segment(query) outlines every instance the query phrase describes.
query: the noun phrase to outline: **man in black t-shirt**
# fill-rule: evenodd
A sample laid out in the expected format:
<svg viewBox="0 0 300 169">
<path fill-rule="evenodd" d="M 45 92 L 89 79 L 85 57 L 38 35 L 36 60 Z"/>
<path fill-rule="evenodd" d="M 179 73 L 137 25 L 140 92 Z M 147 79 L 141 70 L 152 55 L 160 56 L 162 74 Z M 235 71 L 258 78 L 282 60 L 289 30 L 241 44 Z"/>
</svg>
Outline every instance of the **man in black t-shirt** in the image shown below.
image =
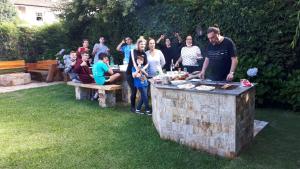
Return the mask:
<svg viewBox="0 0 300 169">
<path fill-rule="evenodd" d="M 199 75 L 204 80 L 207 67 L 209 69 L 208 78 L 215 81 L 232 81 L 234 77 L 234 73 L 236 69 L 238 63 L 236 47 L 234 43 L 230 38 L 221 36 L 220 33 L 220 29 L 216 27 L 209 27 L 207 32 L 207 36 L 209 40 L 210 43 L 207 47 L 207 55 L 203 64 L 202 70 Z"/>
</svg>

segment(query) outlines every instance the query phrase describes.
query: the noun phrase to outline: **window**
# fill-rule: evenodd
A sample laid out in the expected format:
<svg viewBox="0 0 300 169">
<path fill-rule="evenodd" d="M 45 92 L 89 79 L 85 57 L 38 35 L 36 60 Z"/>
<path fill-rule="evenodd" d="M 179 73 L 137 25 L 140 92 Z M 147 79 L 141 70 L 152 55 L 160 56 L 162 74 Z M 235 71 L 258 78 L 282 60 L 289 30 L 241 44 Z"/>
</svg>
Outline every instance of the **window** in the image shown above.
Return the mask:
<svg viewBox="0 0 300 169">
<path fill-rule="evenodd" d="M 43 21 L 43 14 L 41 12 L 37 12 L 39 13 L 36 13 L 36 20 L 39 21 Z"/>
</svg>

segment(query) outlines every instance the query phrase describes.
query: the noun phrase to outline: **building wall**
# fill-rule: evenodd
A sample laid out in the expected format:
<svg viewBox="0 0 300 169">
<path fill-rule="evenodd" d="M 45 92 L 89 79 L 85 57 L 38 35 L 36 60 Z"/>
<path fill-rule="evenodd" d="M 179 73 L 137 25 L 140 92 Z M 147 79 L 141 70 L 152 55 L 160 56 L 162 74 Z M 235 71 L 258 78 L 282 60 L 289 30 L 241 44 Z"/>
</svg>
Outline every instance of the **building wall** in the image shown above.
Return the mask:
<svg viewBox="0 0 300 169">
<path fill-rule="evenodd" d="M 15 5 L 18 15 L 20 19 L 26 22 L 30 25 L 37 25 L 50 24 L 58 21 L 58 17 L 55 15 L 58 14 L 54 12 L 52 8 L 46 7 L 33 6 L 23 5 Z"/>
</svg>

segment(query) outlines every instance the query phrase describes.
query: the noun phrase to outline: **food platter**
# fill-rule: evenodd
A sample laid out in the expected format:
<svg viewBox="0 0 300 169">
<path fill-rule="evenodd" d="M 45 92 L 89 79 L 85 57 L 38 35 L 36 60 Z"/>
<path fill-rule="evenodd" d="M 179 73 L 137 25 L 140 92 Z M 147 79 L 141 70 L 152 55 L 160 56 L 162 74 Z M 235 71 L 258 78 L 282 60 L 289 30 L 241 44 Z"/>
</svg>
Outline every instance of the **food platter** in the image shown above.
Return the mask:
<svg viewBox="0 0 300 169">
<path fill-rule="evenodd" d="M 169 82 L 172 82 L 170 83 L 174 85 L 178 85 L 183 84 L 188 82 L 185 80 L 174 80 Z"/>
<path fill-rule="evenodd" d="M 185 84 L 177 85 L 178 88 L 183 89 L 191 89 L 195 87 L 196 86 L 190 83 Z"/>
<path fill-rule="evenodd" d="M 195 89 L 197 90 L 204 91 L 210 91 L 215 89 L 215 87 L 213 86 L 203 85 L 199 85 L 201 86 L 197 86 Z"/>
</svg>

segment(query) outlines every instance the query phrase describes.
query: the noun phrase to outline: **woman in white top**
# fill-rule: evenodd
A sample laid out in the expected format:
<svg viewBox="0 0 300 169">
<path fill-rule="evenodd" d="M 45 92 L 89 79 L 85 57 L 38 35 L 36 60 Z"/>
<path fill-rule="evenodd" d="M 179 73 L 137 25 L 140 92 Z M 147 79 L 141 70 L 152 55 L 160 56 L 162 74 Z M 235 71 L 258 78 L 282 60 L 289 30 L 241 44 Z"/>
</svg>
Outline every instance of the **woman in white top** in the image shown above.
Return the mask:
<svg viewBox="0 0 300 169">
<path fill-rule="evenodd" d="M 154 39 L 150 39 L 149 42 L 149 50 L 147 51 L 146 52 L 148 64 L 149 64 L 148 71 L 149 78 L 155 77 L 157 72 L 161 72 L 162 70 L 162 68 L 165 64 L 165 59 L 163 53 L 159 50 L 154 48 L 156 43 Z"/>
<path fill-rule="evenodd" d="M 189 73 L 191 73 L 195 71 L 199 71 L 201 70 L 199 64 L 198 65 L 198 60 L 203 60 L 203 57 L 202 57 L 200 48 L 197 46 L 193 46 L 192 42 L 192 35 L 191 37 L 190 35 L 186 37 L 186 46 L 181 49 L 181 55 L 177 62 L 176 62 L 175 66 L 178 67 L 180 62 L 182 62 L 183 67 L 186 68 Z"/>
</svg>

